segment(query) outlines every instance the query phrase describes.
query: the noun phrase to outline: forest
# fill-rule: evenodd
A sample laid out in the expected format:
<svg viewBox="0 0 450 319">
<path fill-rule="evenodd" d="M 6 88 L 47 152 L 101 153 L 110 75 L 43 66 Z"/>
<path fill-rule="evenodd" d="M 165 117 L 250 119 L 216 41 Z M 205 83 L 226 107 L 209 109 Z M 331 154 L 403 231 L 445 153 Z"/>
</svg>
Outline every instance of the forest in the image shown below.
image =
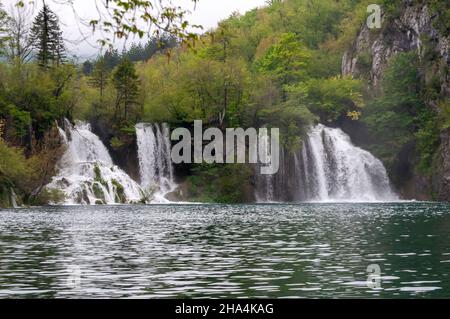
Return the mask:
<svg viewBox="0 0 450 319">
<path fill-rule="evenodd" d="M 368 15 L 367 4 L 377 3 L 386 8 L 381 29 L 370 31 L 379 34 L 388 32 L 392 21 L 400 15 L 404 2 L 399 0 L 271 0 L 263 7 L 243 14 L 234 14 L 220 23 L 216 29 L 204 32 L 195 37 L 181 39 L 173 32 L 154 34 L 124 50 L 106 46 L 95 59 L 80 62 L 72 60 L 65 46 L 60 18 L 52 11 L 51 4 L 44 6 L 29 22 L 0 8 L 0 206 L 8 206 L 12 191 L 24 205 L 45 205 L 63 195 L 45 188 L 58 169 L 56 165 L 64 150 L 57 128 L 66 119 L 87 121 L 107 133 L 107 147 L 118 155 L 126 153 L 135 141 L 135 125 L 140 122 L 167 123 L 172 127 L 192 127 L 194 120 L 202 120 L 205 126 L 224 128 L 233 127 L 279 127 L 283 149 L 295 153 L 310 126 L 318 123 L 345 128 L 356 136 L 356 142 L 370 150 L 383 161 L 396 188 L 401 188 L 404 181 L 404 153 L 408 148 L 408 170 L 427 179 L 434 174 L 441 133 L 450 128 L 450 101 L 442 91 L 441 77 L 448 77 L 448 65 L 438 65 L 436 50 L 429 39 L 423 39 L 424 51 L 419 54 L 415 51 L 400 52 L 391 59 L 376 85 L 370 75 L 373 57 L 370 51 L 360 54 L 357 64 L 360 76 L 344 75 L 342 71 L 343 55 L 351 49 Z M 229 203 L 249 201 L 248 191 L 252 182 L 252 168 L 248 165 L 193 164 L 178 169 L 178 175 L 192 201 Z M 435 28 L 446 38 L 450 33 L 450 8 L 446 1 L 428 1 L 430 11 L 436 15 Z M 433 199 L 432 189 L 427 189 L 425 193 Z"/>
</svg>

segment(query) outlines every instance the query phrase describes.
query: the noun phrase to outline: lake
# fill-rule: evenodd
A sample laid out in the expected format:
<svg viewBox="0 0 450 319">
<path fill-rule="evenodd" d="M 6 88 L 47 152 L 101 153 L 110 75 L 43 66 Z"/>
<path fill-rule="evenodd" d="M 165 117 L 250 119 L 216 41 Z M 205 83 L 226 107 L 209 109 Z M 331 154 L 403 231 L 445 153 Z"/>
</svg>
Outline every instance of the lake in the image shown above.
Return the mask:
<svg viewBox="0 0 450 319">
<path fill-rule="evenodd" d="M 54 207 L 0 210 L 0 298 L 191 298 L 195 297 L 214 298 L 270 297 L 275 298 L 421 298 L 450 297 L 450 204 L 438 203 L 404 202 L 396 203 L 353 204 L 349 203 L 332 204 L 210 205 L 183 205 Z"/>
</svg>

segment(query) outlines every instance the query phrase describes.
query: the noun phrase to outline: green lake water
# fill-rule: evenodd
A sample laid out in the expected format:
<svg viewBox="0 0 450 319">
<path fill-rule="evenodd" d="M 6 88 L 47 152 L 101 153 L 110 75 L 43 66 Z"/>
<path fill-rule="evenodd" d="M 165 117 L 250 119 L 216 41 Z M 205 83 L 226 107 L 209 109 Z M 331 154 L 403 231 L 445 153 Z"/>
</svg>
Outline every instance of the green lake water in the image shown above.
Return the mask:
<svg viewBox="0 0 450 319">
<path fill-rule="evenodd" d="M 450 204 L 407 202 L 404 203 L 343 204 L 202 205 L 111 206 L 99 207 L 61 207 L 0 210 L 0 298 L 194 298 L 245 297 L 304 298 L 450 298 Z M 368 267 L 382 271 L 369 278 Z"/>
</svg>

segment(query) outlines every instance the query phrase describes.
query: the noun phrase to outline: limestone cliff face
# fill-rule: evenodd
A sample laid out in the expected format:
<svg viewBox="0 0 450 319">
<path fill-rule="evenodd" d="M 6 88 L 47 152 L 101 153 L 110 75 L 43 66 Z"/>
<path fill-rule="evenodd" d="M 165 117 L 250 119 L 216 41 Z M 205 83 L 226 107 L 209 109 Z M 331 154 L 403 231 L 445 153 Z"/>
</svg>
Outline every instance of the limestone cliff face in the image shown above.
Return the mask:
<svg viewBox="0 0 450 319">
<path fill-rule="evenodd" d="M 379 85 L 384 70 L 391 57 L 400 52 L 416 51 L 421 58 L 425 50 L 424 38 L 434 47 L 433 50 L 439 55 L 437 60 L 450 65 L 449 38 L 441 35 L 433 26 L 433 21 L 435 17 L 430 12 L 426 4 L 418 5 L 413 5 L 411 1 L 403 1 L 400 16 L 396 18 L 390 18 L 389 21 L 384 21 L 384 25 L 382 29 L 369 29 L 365 24 L 359 33 L 351 49 L 344 54 L 342 64 L 342 74 L 357 77 L 361 76 L 367 70 L 363 70 L 367 61 L 363 62 L 363 58 L 369 55 L 371 59 L 369 67 L 369 79 L 374 86 Z M 441 79 L 445 87 L 446 93 L 450 95 L 449 78 Z"/>
<path fill-rule="evenodd" d="M 427 54 L 432 51 L 433 57 L 432 62 L 428 62 L 426 69 L 421 75 L 424 83 L 437 76 L 440 86 L 440 98 L 450 98 L 450 72 L 442 72 L 443 68 L 447 69 L 450 65 L 450 38 L 442 34 L 433 26 L 438 13 L 433 13 L 426 2 L 418 4 L 417 1 L 405 0 L 401 2 L 399 10 L 395 17 L 388 15 L 383 15 L 383 25 L 381 29 L 369 29 L 365 24 L 361 29 L 350 49 L 343 55 L 342 64 L 342 74 L 356 78 L 363 78 L 367 80 L 369 93 L 378 94 L 383 74 L 391 58 L 398 53 L 412 51 L 417 52 L 420 59 L 425 59 Z M 441 132 L 440 146 L 435 160 L 433 173 L 429 176 L 422 176 L 413 170 L 411 176 L 406 176 L 403 184 L 398 187 L 405 198 L 450 200 L 450 131 Z M 430 99 L 425 103 L 436 112 L 440 112 L 435 100 Z M 409 159 L 405 165 L 411 166 L 415 159 Z"/>
<path fill-rule="evenodd" d="M 106 146 L 114 162 L 129 175 L 133 179 L 138 182 L 140 181 L 139 169 L 139 165 L 137 153 L 137 146 L 136 139 L 131 136 L 126 136 L 126 142 L 122 147 L 118 149 L 114 149 L 111 145 L 111 138 L 117 134 L 106 122 L 100 119 L 96 119 L 91 121 L 92 131 L 97 135 L 98 135 L 103 144 Z"/>
</svg>

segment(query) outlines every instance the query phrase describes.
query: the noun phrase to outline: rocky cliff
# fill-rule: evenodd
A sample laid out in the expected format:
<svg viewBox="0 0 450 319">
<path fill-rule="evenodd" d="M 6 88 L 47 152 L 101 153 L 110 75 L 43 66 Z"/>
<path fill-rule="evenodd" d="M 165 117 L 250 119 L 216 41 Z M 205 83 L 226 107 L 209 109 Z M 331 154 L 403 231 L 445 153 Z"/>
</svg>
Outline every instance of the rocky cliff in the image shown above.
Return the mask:
<svg viewBox="0 0 450 319">
<path fill-rule="evenodd" d="M 106 121 L 99 119 L 93 119 L 91 122 L 92 130 L 100 139 L 107 148 L 115 164 L 125 171 L 130 177 L 139 182 L 140 178 L 139 173 L 139 165 L 137 153 L 137 146 L 135 136 L 133 135 L 122 134 L 123 145 L 115 148 L 111 145 L 112 138 L 120 134 L 109 125 Z"/>
<path fill-rule="evenodd" d="M 397 17 L 388 17 L 384 14 L 384 22 L 381 29 L 369 29 L 365 24 L 360 31 L 351 49 L 344 54 L 342 64 L 342 73 L 345 75 L 352 75 L 356 77 L 360 77 L 368 71 L 369 79 L 371 84 L 376 87 L 380 82 L 383 72 L 389 61 L 394 55 L 400 52 L 416 51 L 419 56 L 423 58 L 427 50 L 431 50 L 437 53 L 436 64 L 450 64 L 449 39 L 433 27 L 433 20 L 437 17 L 431 11 L 426 4 L 414 4 L 414 1 L 402 1 L 400 11 Z M 448 96 L 450 96 L 449 76 L 445 78 L 441 78 L 443 89 Z M 367 67 L 367 61 L 362 61 L 369 56 L 370 60 Z"/>
<path fill-rule="evenodd" d="M 450 95 L 450 75 L 449 71 L 450 62 L 449 33 L 438 26 L 441 13 L 431 1 L 422 2 L 406 0 L 399 1 L 395 12 L 391 12 L 387 9 L 382 7 L 382 29 L 369 29 L 365 24 L 361 29 L 351 47 L 344 55 L 342 61 L 342 75 L 365 79 L 367 86 L 367 91 L 369 95 L 379 94 L 381 79 L 390 59 L 400 52 L 416 52 L 424 66 L 421 72 L 422 82 L 425 86 L 430 82 L 438 83 L 437 96 L 426 97 L 425 104 L 435 112 L 441 112 L 437 102 L 448 99 Z M 404 180 L 397 186 L 405 198 L 450 200 L 450 133 L 448 129 L 441 132 L 440 145 L 436 154 L 432 173 L 428 176 L 424 176 L 415 170 L 414 166 L 417 159 L 413 152 L 397 155 L 402 158 L 402 167 L 405 171 Z"/>
</svg>

